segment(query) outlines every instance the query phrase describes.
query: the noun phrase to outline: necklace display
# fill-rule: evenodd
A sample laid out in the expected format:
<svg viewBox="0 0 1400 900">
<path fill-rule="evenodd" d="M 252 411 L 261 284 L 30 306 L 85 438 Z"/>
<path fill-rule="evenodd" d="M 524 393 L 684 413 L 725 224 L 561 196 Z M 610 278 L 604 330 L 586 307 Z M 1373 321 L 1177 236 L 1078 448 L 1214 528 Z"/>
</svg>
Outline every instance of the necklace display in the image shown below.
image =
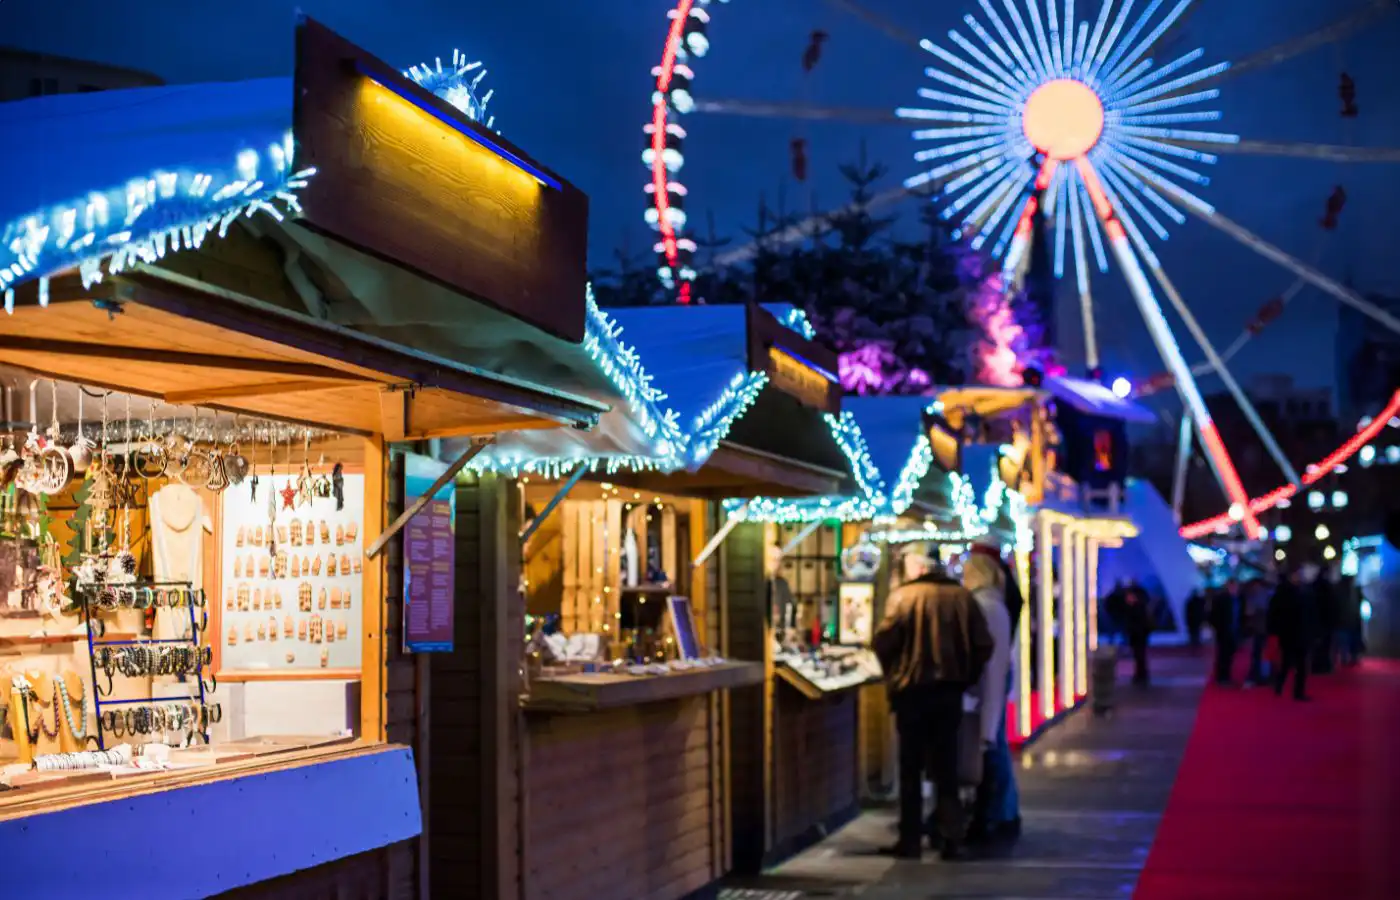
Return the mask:
<svg viewBox="0 0 1400 900">
<path fill-rule="evenodd" d="M 48 698 L 50 702 L 46 704 L 37 694 L 32 692 L 35 700 L 33 710 L 34 714 L 35 726 L 43 735 L 52 740 L 56 740 L 59 734 L 59 728 L 58 709 L 53 697 Z M 52 715 L 53 729 L 49 728 L 45 722 L 42 708 L 45 704 L 53 707 Z"/>
<path fill-rule="evenodd" d="M 64 718 L 72 735 L 81 742 L 86 736 L 87 730 L 87 714 L 86 695 L 81 690 L 81 682 L 79 682 L 78 698 L 80 715 L 75 724 L 66 676 L 56 679 L 55 685 L 58 697 L 61 700 Z"/>
</svg>

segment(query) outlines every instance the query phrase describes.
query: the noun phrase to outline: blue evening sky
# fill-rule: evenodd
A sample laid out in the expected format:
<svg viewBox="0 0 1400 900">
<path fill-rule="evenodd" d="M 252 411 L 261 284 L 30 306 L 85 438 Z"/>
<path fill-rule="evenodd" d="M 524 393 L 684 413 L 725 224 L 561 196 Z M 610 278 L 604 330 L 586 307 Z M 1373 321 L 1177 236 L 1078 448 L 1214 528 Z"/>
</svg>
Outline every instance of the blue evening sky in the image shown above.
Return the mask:
<svg viewBox="0 0 1400 900">
<path fill-rule="evenodd" d="M 652 240 L 641 218 L 646 174 L 639 159 L 651 88 L 649 70 L 658 61 L 672 0 L 403 0 L 375 3 L 360 0 L 241 0 L 237 3 L 178 0 L 0 0 L 0 44 L 148 69 L 172 81 L 226 80 L 290 73 L 294 11 L 297 7 L 400 67 L 459 49 L 488 63 L 498 125 L 505 134 L 579 184 L 592 198 L 591 259 L 609 266 L 618 247 L 637 252 Z M 894 42 L 819 0 L 733 0 L 713 6 L 712 53 L 697 64 L 696 95 L 884 108 L 913 103 L 929 57 Z M 1400 164 L 1350 165 L 1226 155 L 1202 194 L 1229 217 L 1362 290 L 1400 294 L 1400 238 L 1393 209 L 1400 198 Z M 712 211 L 720 233 L 734 235 L 751 222 L 760 191 L 775 202 L 782 184 L 792 206 L 835 203 L 844 193 L 835 165 L 853 158 L 864 140 L 872 158 L 890 165 L 890 183 L 914 171 L 908 128 L 897 126 L 691 117 L 685 174 L 693 223 Z M 1252 139 L 1400 147 L 1400 18 L 1399 13 L 1358 36 L 1225 84 L 1223 128 Z M 1160 251 L 1164 264 L 1214 340 L 1228 344 L 1263 301 L 1289 287 L 1291 276 L 1202 223 L 1190 220 Z M 1199 6 L 1170 48 L 1178 53 L 1204 45 L 1208 62 L 1241 56 L 1319 27 L 1368 0 L 1198 0 Z M 1237 359 L 1240 374 L 1290 371 L 1304 384 L 1330 384 L 1335 303 L 1311 288 Z M 1112 272 L 1094 284 L 1107 366 L 1142 377 L 1162 368 L 1119 277 Z M 911 31 L 937 36 L 977 9 L 974 0 L 861 0 Z M 1316 227 L 1328 193 L 1338 183 L 1350 194 L 1341 229 L 1328 235 Z M 808 34 L 819 27 L 831 34 L 824 59 L 812 77 L 803 78 L 799 62 Z M 788 144 L 799 135 L 809 141 L 812 177 L 805 186 L 790 182 Z M 1338 117 L 1337 80 L 1344 69 L 1358 82 L 1359 120 Z M 1094 0 L 1078 0 L 1080 18 L 1096 12 Z"/>
</svg>

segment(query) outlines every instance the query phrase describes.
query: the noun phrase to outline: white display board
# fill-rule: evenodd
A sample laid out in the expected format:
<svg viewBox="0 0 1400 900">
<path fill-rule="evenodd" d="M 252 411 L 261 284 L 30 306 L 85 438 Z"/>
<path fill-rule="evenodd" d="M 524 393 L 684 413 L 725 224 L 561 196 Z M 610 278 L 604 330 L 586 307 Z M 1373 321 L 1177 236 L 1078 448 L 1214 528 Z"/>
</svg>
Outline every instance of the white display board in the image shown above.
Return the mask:
<svg viewBox="0 0 1400 900">
<path fill-rule="evenodd" d="M 317 670 L 358 670 L 361 664 L 364 545 L 364 476 L 343 475 L 344 509 L 337 511 L 335 498 L 320 498 L 288 508 L 281 492 L 289 483 L 285 476 L 260 475 L 256 500 L 245 483 L 221 494 L 219 633 L 210 637 L 220 645 L 220 672 L 313 672 Z M 275 518 L 269 523 L 269 495 L 275 499 Z"/>
</svg>

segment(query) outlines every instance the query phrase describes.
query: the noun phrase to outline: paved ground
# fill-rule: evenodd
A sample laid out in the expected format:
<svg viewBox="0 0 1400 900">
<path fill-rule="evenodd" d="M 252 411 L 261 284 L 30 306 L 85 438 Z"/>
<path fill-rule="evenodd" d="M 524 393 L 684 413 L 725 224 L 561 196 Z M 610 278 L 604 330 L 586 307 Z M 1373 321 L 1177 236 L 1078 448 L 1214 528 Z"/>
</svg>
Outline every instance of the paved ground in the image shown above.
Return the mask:
<svg viewBox="0 0 1400 900">
<path fill-rule="evenodd" d="M 1128 689 L 1120 669 L 1119 708 L 1114 715 L 1100 720 L 1081 710 L 1057 725 L 1023 754 L 1018 772 L 1025 828 L 1020 843 L 1006 856 L 946 864 L 927 852 L 922 862 L 899 862 L 873 855 L 873 848 L 892 842 L 894 815 L 888 810 L 870 812 L 819 845 L 758 879 L 732 881 L 721 893 L 721 900 L 808 900 L 812 898 L 861 898 L 867 900 L 1123 900 L 1130 897 L 1149 851 L 1192 727 L 1204 677 L 1204 660 L 1177 657 L 1156 659 L 1158 680 L 1147 690 Z"/>
</svg>

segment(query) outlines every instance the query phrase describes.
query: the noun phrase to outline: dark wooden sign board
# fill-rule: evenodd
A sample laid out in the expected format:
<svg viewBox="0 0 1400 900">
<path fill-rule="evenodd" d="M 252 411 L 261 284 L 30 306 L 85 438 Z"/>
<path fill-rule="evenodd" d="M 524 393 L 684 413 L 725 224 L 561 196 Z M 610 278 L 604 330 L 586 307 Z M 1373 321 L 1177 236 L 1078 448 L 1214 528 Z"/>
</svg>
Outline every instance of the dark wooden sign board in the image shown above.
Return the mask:
<svg viewBox="0 0 1400 900">
<path fill-rule="evenodd" d="M 318 169 L 300 196 L 305 211 L 300 223 L 371 254 L 410 269 L 567 340 L 581 343 L 585 328 L 588 204 L 586 195 L 497 134 L 489 131 L 389 66 L 311 19 L 303 19 L 297 30 L 294 118 L 300 164 Z"/>
<path fill-rule="evenodd" d="M 784 325 L 759 304 L 747 304 L 748 357 L 750 370 L 768 372 L 771 385 L 810 407 L 834 414 L 840 413 L 842 393 L 837 376 L 839 362 L 835 352 L 821 344 L 806 338 Z"/>
</svg>

